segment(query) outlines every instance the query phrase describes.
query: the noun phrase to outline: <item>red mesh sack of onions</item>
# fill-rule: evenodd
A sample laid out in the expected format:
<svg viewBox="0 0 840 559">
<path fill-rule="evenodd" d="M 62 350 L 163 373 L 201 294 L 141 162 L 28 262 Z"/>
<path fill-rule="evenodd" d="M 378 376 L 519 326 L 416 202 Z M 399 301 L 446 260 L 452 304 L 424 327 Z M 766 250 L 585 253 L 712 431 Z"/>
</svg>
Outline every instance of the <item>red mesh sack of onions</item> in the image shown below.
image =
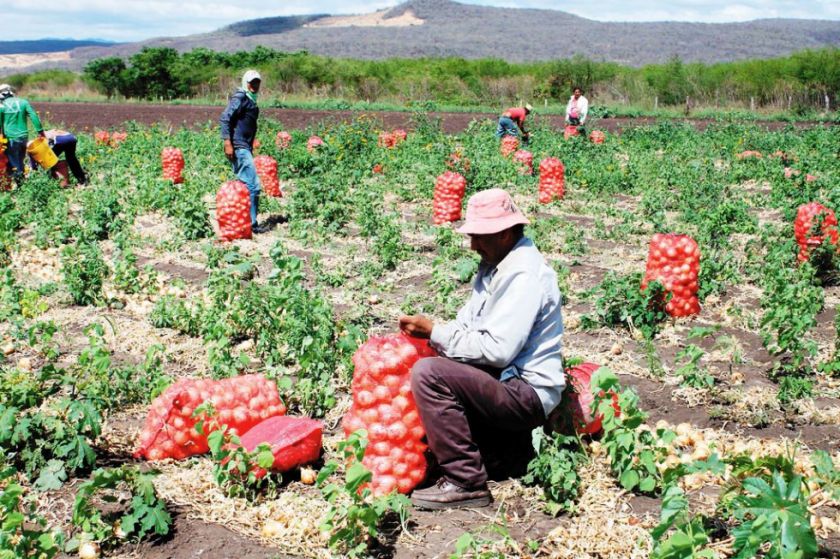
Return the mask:
<svg viewBox="0 0 840 559">
<path fill-rule="evenodd" d="M 4 151 L 0 151 L 0 191 L 8 191 L 12 189 L 12 177 L 7 171 L 9 164 L 9 160 Z"/>
<path fill-rule="evenodd" d="M 112 132 L 110 139 L 110 144 L 114 147 L 116 147 L 127 139 L 128 134 L 125 132 Z"/>
<path fill-rule="evenodd" d="M 307 144 L 307 149 L 310 153 L 315 151 L 320 146 L 324 143 L 322 139 L 318 135 L 313 135 L 308 139 Z"/>
<path fill-rule="evenodd" d="M 538 198 L 539 203 L 546 204 L 551 202 L 555 197 L 559 199 L 563 198 L 565 191 L 564 187 L 565 183 L 565 169 L 563 164 L 559 159 L 552 157 L 547 157 L 540 162 L 539 169 Z"/>
<path fill-rule="evenodd" d="M 838 242 L 838 221 L 834 212 L 816 201 L 799 206 L 794 224 L 795 238 L 799 247 L 798 260 L 803 263 L 809 259 L 811 250 L 826 241 L 835 246 L 840 253 L 840 242 Z M 816 224 L 818 216 L 822 216 L 822 223 L 819 231 L 813 231 Z"/>
<path fill-rule="evenodd" d="M 172 181 L 177 184 L 183 182 L 182 172 L 185 164 L 182 151 L 179 148 L 167 147 L 162 150 L 161 154 L 163 178 Z"/>
<path fill-rule="evenodd" d="M 94 137 L 96 145 L 106 145 L 106 146 L 110 145 L 110 134 L 108 131 L 100 130 L 95 132 Z"/>
<path fill-rule="evenodd" d="M 406 141 L 407 137 L 407 132 L 403 129 L 395 129 L 392 133 L 393 140 L 395 146 L 402 142 Z"/>
<path fill-rule="evenodd" d="M 263 190 L 268 196 L 277 197 L 281 197 L 282 193 L 280 186 L 278 175 L 278 165 L 276 160 L 270 156 L 266 155 L 260 155 L 254 158 L 254 164 Z"/>
<path fill-rule="evenodd" d="M 250 213 L 250 194 L 245 184 L 239 181 L 228 181 L 221 186 L 216 197 L 216 213 L 218 221 L 220 240 L 229 241 L 237 239 L 248 239 L 252 237 Z"/>
<path fill-rule="evenodd" d="M 243 434 L 265 419 L 286 413 L 286 409 L 280 399 L 276 384 L 258 373 L 220 380 L 202 379 L 183 379 L 170 386 L 153 401 L 141 433 L 139 447 L 134 456 L 150 460 L 181 459 L 208 451 L 207 434 L 223 425 L 234 435 Z M 194 410 L 205 403 L 211 403 L 215 413 L 211 416 L 193 417 Z M 198 419 L 203 419 L 204 433 L 200 433 L 194 428 Z"/>
<path fill-rule="evenodd" d="M 514 136 L 509 135 L 505 135 L 501 140 L 500 149 L 501 156 L 508 157 L 515 153 L 519 148 L 520 143 L 518 139 Z"/>
<path fill-rule="evenodd" d="M 377 145 L 381 148 L 393 148 L 395 145 L 395 139 L 392 133 L 384 131 L 379 133 Z"/>
<path fill-rule="evenodd" d="M 590 139 L 592 143 L 597 144 L 602 144 L 605 142 L 606 136 L 604 132 L 600 130 L 593 130 L 590 134 Z"/>
<path fill-rule="evenodd" d="M 280 150 L 284 150 L 290 147 L 292 139 L 291 134 L 285 131 L 279 131 L 276 136 L 275 141 L 276 147 Z"/>
<path fill-rule="evenodd" d="M 433 215 L 434 223 L 438 225 L 460 219 L 463 199 L 466 189 L 466 180 L 462 175 L 456 172 L 448 171 L 437 177 L 433 197 Z"/>
<path fill-rule="evenodd" d="M 700 259 L 700 251 L 696 242 L 686 235 L 656 233 L 651 239 L 645 276 L 641 288 L 645 289 L 650 281 L 659 281 L 672 296 L 664 308 L 669 315 L 676 317 L 689 316 L 700 312 L 700 304 L 697 296 Z"/>
<path fill-rule="evenodd" d="M 533 175 L 533 156 L 531 152 L 526 150 L 519 150 L 514 153 L 513 158 L 518 166 L 519 173 L 523 175 Z"/>
<path fill-rule="evenodd" d="M 580 133 L 577 126 L 573 125 L 567 125 L 564 130 L 564 139 L 567 140 L 573 137 L 579 136 Z"/>
<path fill-rule="evenodd" d="M 425 433 L 411 390 L 410 378 L 412 366 L 420 359 L 437 355 L 425 341 L 398 334 L 371 338 L 357 350 L 353 357 L 354 371 L 352 383 L 353 403 L 343 420 L 343 428 L 347 435 L 362 428 L 367 430 L 369 443 L 362 463 L 373 473 L 372 490 L 375 495 L 384 495 L 396 490 L 402 493 L 408 493 L 425 478 L 426 464 L 424 453 L 426 446 L 421 440 Z"/>
</svg>

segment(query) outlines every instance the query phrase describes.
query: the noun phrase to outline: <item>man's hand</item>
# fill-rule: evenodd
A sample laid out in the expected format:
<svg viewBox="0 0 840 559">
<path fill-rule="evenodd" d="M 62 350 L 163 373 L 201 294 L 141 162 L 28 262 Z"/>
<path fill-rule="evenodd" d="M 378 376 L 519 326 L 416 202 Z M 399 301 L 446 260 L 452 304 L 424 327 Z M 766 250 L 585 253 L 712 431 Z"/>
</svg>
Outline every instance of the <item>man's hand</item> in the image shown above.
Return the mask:
<svg viewBox="0 0 840 559">
<path fill-rule="evenodd" d="M 401 331 L 406 334 L 413 337 L 426 339 L 430 338 L 433 327 L 433 322 L 425 316 L 419 315 L 413 315 L 411 316 L 402 316 L 399 320 L 399 326 Z"/>
<path fill-rule="evenodd" d="M 234 150 L 231 140 L 224 140 L 224 151 L 225 155 L 230 161 L 234 161 L 235 157 Z"/>
<path fill-rule="evenodd" d="M 38 135 L 42 138 L 46 138 L 46 134 L 44 130 L 41 130 Z"/>
</svg>

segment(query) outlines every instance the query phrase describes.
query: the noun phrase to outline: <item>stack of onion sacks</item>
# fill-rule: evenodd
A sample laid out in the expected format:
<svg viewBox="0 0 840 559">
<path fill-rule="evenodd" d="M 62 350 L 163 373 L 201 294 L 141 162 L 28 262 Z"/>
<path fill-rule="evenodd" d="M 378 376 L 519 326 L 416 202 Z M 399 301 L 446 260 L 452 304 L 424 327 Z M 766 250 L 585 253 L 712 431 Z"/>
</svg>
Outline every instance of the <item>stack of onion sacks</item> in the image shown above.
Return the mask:
<svg viewBox="0 0 840 559">
<path fill-rule="evenodd" d="M 424 479 L 426 471 L 425 444 L 421 441 L 425 433 L 411 390 L 411 367 L 421 358 L 435 356 L 434 352 L 425 341 L 397 334 L 381 337 L 373 337 L 360 347 L 353 356 L 354 372 L 352 383 L 353 403 L 343 420 L 343 427 L 346 435 L 361 429 L 367 429 L 369 441 L 362 464 L 372 472 L 372 490 L 375 495 L 385 495 L 395 490 L 407 494 Z"/>
</svg>

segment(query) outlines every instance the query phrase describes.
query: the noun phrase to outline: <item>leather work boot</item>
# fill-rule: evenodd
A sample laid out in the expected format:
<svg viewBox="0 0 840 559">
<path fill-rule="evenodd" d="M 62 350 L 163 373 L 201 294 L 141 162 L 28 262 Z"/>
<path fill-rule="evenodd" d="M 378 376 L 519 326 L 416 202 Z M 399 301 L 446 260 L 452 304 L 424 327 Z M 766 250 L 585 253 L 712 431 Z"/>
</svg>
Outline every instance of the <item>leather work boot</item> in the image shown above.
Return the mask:
<svg viewBox="0 0 840 559">
<path fill-rule="evenodd" d="M 434 510 L 452 508 L 483 507 L 490 504 L 492 497 L 486 485 L 476 489 L 465 489 L 455 485 L 442 477 L 432 486 L 425 489 L 415 490 L 412 494 L 411 501 L 414 506 L 421 509 Z"/>
</svg>

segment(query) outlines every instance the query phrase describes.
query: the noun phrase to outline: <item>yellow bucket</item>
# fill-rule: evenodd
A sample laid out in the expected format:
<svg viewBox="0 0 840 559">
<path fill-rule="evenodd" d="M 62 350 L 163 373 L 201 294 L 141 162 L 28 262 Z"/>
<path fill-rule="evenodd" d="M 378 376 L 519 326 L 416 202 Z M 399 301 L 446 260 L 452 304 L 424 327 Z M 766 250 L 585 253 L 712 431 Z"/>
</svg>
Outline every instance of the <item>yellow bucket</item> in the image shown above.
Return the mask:
<svg viewBox="0 0 840 559">
<path fill-rule="evenodd" d="M 46 139 L 42 137 L 38 137 L 27 144 L 27 151 L 38 164 L 45 169 L 51 169 L 58 161 L 57 157 L 50 147 Z"/>
</svg>

